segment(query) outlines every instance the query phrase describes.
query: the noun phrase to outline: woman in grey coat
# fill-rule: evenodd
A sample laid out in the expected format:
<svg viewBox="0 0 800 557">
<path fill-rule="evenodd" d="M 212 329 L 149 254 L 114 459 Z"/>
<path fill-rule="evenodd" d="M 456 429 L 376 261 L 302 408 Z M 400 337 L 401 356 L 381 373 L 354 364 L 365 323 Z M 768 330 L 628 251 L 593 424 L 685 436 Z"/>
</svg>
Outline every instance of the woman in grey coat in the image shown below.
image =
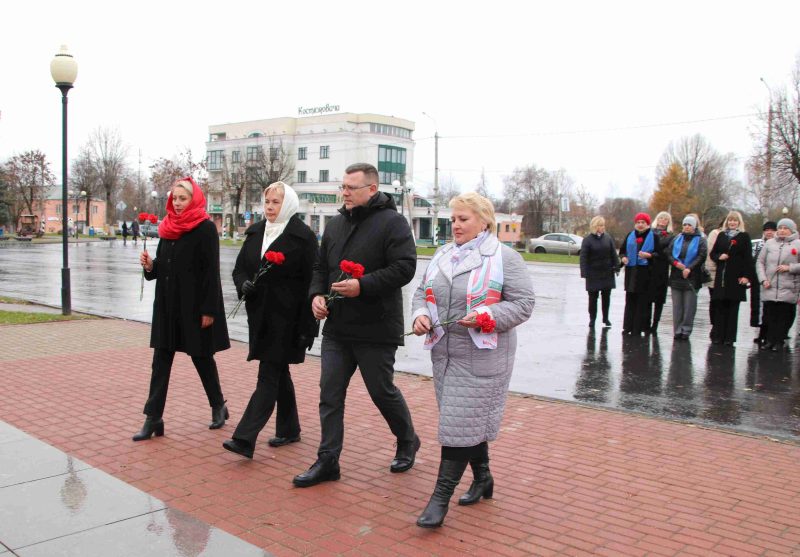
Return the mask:
<svg viewBox="0 0 800 557">
<path fill-rule="evenodd" d="M 430 350 L 439 415 L 438 437 L 442 447 L 437 482 L 429 503 L 417 521 L 417 526 L 429 528 L 440 527 L 448 510 L 450 499 L 468 464 L 472 467 L 474 479 L 467 493 L 458 500 L 460 505 L 475 504 L 481 497 L 492 498 L 493 479 L 489 470 L 488 442 L 496 439 L 504 411 L 506 395 L 513 367 L 516 344 L 515 327 L 529 319 L 535 302 L 533 288 L 524 261 L 517 252 L 499 243 L 495 235 L 494 209 L 490 201 L 474 192 L 458 195 L 450 202 L 454 242 L 441 247 L 435 253 L 413 298 L 413 333 L 426 336 L 425 348 Z"/>
<path fill-rule="evenodd" d="M 783 218 L 778 223 L 776 236 L 765 243 L 758 256 L 756 267 L 758 278 L 761 285 L 761 298 L 764 304 L 764 319 L 766 327 L 766 339 L 762 349 L 776 351 L 782 350 L 784 344 L 784 340 L 795 319 L 796 307 L 800 286 L 800 243 L 795 222 L 788 218 Z"/>
</svg>

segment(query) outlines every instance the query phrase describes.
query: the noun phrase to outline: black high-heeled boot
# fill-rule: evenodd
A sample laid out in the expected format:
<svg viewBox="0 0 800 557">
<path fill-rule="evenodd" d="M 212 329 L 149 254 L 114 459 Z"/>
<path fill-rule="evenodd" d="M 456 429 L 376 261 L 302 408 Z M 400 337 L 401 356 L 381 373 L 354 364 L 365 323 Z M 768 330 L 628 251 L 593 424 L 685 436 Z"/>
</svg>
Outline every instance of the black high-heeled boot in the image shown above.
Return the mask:
<svg viewBox="0 0 800 557">
<path fill-rule="evenodd" d="M 132 437 L 132 441 L 138 441 L 150 439 L 154 435 L 157 437 L 164 435 L 164 423 L 161 417 L 156 418 L 148 415 L 140 431 Z"/>
<path fill-rule="evenodd" d="M 478 462 L 474 461 L 470 461 L 470 465 L 474 476 L 473 482 L 467 492 L 459 498 L 458 505 L 471 505 L 477 503 L 482 498 L 491 499 L 493 495 L 493 478 L 490 471 L 488 461 L 484 461 Z"/>
<path fill-rule="evenodd" d="M 211 429 L 218 429 L 223 427 L 225 423 L 225 420 L 229 418 L 229 413 L 225 403 L 224 402 L 221 406 L 217 407 L 212 407 L 212 420 L 208 427 Z"/>
<path fill-rule="evenodd" d="M 432 495 L 426 507 L 416 522 L 419 527 L 428 528 L 436 528 L 441 526 L 448 511 L 450 499 L 466 468 L 468 461 L 441 460 L 439 469 L 437 481 Z"/>
</svg>

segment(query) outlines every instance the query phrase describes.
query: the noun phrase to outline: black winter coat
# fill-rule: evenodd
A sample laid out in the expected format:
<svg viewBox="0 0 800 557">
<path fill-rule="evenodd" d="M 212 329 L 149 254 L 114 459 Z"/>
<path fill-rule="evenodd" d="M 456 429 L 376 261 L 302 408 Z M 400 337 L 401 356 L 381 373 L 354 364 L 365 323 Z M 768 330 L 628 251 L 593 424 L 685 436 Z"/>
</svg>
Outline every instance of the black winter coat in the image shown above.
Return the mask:
<svg viewBox="0 0 800 557">
<path fill-rule="evenodd" d="M 681 234 L 674 235 L 664 253 L 670 268 L 669 282 L 670 287 L 680 290 L 687 290 L 691 289 L 697 292 L 702 286 L 702 269 L 708 254 L 708 250 L 706 240 L 697 230 L 689 235 L 684 234 L 684 239 L 681 257 L 685 257 L 689 245 L 696 235 L 700 237 L 697 256 L 689 266 L 690 273 L 688 278 L 684 278 L 681 270 L 674 266 L 675 257 L 673 257 L 674 243 Z"/>
<path fill-rule="evenodd" d="M 192 356 L 208 356 L 230 347 L 221 288 L 219 258 L 219 241 L 216 227 L 210 220 L 206 220 L 176 240 L 161 239 L 158 245 L 152 271 L 144 274 L 147 280 L 156 280 L 150 347 L 186 353 Z M 201 330 L 201 318 L 204 314 L 214 318 L 213 325 Z"/>
<path fill-rule="evenodd" d="M 599 237 L 595 234 L 590 234 L 583 239 L 580 252 L 580 269 L 581 277 L 585 279 L 585 286 L 587 291 L 592 292 L 615 288 L 615 275 L 619 270 L 620 262 L 613 239 L 607 232 Z"/>
<path fill-rule="evenodd" d="M 261 276 L 256 283 L 256 290 L 248 295 L 245 300 L 248 321 L 249 343 L 248 360 L 264 360 L 282 363 L 302 363 L 305 358 L 305 350 L 312 345 L 319 326 L 313 316 L 307 294 L 318 249 L 316 237 L 312 230 L 295 215 L 288 222 L 283 232 L 270 245 L 266 250 L 284 253 L 285 259 L 283 265 L 274 265 Z M 232 275 L 238 296 L 242 296 L 241 286 L 247 279 L 252 281 L 264 259 L 261 250 L 266 221 L 265 219 L 247 228 L 245 241 L 238 255 Z"/>
<path fill-rule="evenodd" d="M 655 235 L 656 247 L 651 262 L 652 268 L 652 288 L 654 295 L 654 300 L 664 304 L 666 300 L 667 289 L 669 281 L 670 265 L 667 255 L 667 251 L 674 235 L 666 230 L 652 229 Z"/>
<path fill-rule="evenodd" d="M 624 283 L 626 292 L 641 294 L 652 294 L 652 281 L 653 267 L 651 258 L 649 265 L 624 266 L 625 276 Z M 627 239 L 632 234 L 645 239 L 647 234 L 652 234 L 651 229 L 647 229 L 643 232 L 639 234 L 636 230 L 632 230 L 624 239 L 619 250 L 619 254 L 620 258 L 627 256 Z M 641 250 L 644 240 L 637 247 L 637 253 Z M 657 249 L 657 244 L 654 243 L 653 251 Z"/>
<path fill-rule="evenodd" d="M 712 299 L 745 301 L 747 288 L 739 284 L 738 279 L 747 278 L 751 284 L 759 283 L 753 272 L 755 268 L 752 256 L 752 243 L 749 235 L 745 232 L 740 232 L 732 238 L 720 231 L 710 255 L 711 259 L 717 264 L 717 268 Z M 719 256 L 726 253 L 730 257 L 725 261 L 720 261 Z"/>
<path fill-rule="evenodd" d="M 360 280 L 360 295 L 353 298 L 336 299 L 329 305 L 329 315 L 324 325 L 323 334 L 337 340 L 397 345 L 403 345 L 404 317 L 401 288 L 414 278 L 416 270 L 416 248 L 410 228 L 405 218 L 398 213 L 393 199 L 383 192 L 377 192 L 365 206 L 354 207 L 352 211 L 341 208 L 338 215 L 328 222 L 323 235 L 309 295 L 328 295 L 331 284 L 340 280 L 340 262 L 347 259 L 365 266 L 365 274 Z"/>
</svg>

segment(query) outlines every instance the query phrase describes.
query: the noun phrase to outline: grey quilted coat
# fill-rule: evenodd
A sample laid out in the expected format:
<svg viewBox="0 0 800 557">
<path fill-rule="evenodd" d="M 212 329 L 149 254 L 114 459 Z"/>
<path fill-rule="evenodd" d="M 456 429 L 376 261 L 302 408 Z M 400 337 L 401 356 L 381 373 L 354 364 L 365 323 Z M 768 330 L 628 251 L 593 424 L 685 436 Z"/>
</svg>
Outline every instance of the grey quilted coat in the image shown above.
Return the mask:
<svg viewBox="0 0 800 557">
<path fill-rule="evenodd" d="M 793 304 L 797 302 L 800 291 L 800 241 L 796 232 L 786 237 L 775 237 L 765 242 L 759 254 L 756 264 L 759 283 L 767 280 L 772 284 L 768 290 L 761 286 L 761 302 L 783 302 Z M 789 272 L 777 273 L 776 270 L 779 265 L 789 265 Z M 792 254 L 792 250 L 796 251 Z"/>
<path fill-rule="evenodd" d="M 438 439 L 443 446 L 468 447 L 496 439 L 503 415 L 508 387 L 513 368 L 517 338 L 515 328 L 530 317 L 535 301 L 533 286 L 523 259 L 517 252 L 499 243 L 496 237 L 490 236 L 477 248 L 464 257 L 454 270 L 448 253 L 455 247 L 452 243 L 441 247 L 442 256 L 438 259 L 439 271 L 434 280 L 433 286 L 440 321 L 463 317 L 466 313 L 466 291 L 471 269 L 481 266 L 483 257 L 494 254 L 496 249 L 502 249 L 504 279 L 500 302 L 489 306 L 498 334 L 498 345 L 496 349 L 477 349 L 466 328 L 456 323 L 445 326 L 446 335 L 431 349 L 432 368 L 439 413 Z M 430 316 L 425 303 L 424 283 L 414 293 L 412 305 L 412 322 L 421 315 Z"/>
</svg>

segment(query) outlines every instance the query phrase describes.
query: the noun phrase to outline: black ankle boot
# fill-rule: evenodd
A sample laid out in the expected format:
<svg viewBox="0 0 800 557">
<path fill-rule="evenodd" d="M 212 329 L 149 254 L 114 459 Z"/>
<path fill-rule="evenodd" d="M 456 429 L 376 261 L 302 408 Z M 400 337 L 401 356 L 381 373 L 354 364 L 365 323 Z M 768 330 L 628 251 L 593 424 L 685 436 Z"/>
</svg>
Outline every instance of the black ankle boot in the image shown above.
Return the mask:
<svg viewBox="0 0 800 557">
<path fill-rule="evenodd" d="M 335 481 L 340 479 L 340 470 L 337 458 L 330 454 L 323 453 L 311 467 L 305 472 L 294 477 L 293 484 L 298 487 L 308 487 L 313 486 L 325 481 Z"/>
<path fill-rule="evenodd" d="M 436 485 L 427 506 L 419 517 L 416 523 L 419 527 L 428 528 L 436 528 L 441 526 L 449 507 L 449 501 L 465 470 L 468 462 L 463 461 L 441 460 Z"/>
<path fill-rule="evenodd" d="M 223 427 L 226 421 L 229 417 L 229 412 L 224 401 L 221 406 L 217 407 L 212 407 L 212 416 L 211 423 L 208 425 L 209 429 L 218 429 Z"/>
<path fill-rule="evenodd" d="M 474 479 L 467 492 L 459 498 L 458 505 L 471 505 L 477 503 L 482 498 L 491 499 L 493 495 L 493 478 L 490 471 L 488 461 L 480 462 L 476 462 L 470 461 L 470 465 L 473 472 Z"/>
<path fill-rule="evenodd" d="M 134 441 L 138 441 L 150 439 L 154 435 L 157 437 L 164 435 L 164 423 L 161 417 L 156 418 L 151 416 L 147 416 L 141 430 L 131 438 Z"/>
</svg>

